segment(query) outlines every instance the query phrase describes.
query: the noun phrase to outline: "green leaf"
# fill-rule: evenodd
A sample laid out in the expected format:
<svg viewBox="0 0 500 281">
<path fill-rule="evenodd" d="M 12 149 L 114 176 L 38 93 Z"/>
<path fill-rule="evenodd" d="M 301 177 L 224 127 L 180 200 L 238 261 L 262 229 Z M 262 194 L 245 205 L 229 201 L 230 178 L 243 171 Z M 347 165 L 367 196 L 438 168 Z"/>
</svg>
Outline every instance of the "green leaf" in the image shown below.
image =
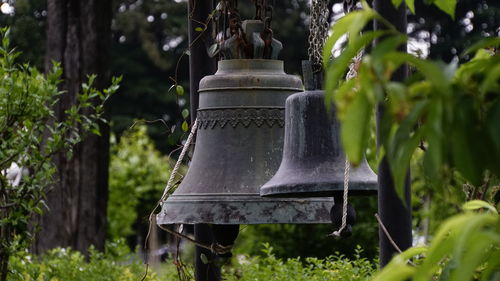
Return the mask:
<svg viewBox="0 0 500 281">
<path fill-rule="evenodd" d="M 392 0 L 392 4 L 397 8 L 401 5 L 402 1 L 403 0 Z"/>
<path fill-rule="evenodd" d="M 462 56 L 475 52 L 481 49 L 495 47 L 499 47 L 500 45 L 500 37 L 489 37 L 483 39 L 476 43 L 471 46 L 463 52 Z"/>
<path fill-rule="evenodd" d="M 408 265 L 408 260 L 418 255 L 423 254 L 427 252 L 427 247 L 412 247 L 397 255 L 393 257 L 389 263 L 377 274 L 375 276 L 371 281 L 396 281 L 407 280 L 415 274 L 416 268 L 412 267 Z"/>
<path fill-rule="evenodd" d="M 485 73 L 486 76 L 480 86 L 479 89 L 482 94 L 486 94 L 487 93 L 492 92 L 500 93 L 500 64 L 498 64 L 488 69 L 487 73 Z"/>
<path fill-rule="evenodd" d="M 209 47 L 208 52 L 209 57 L 213 58 L 218 52 L 219 54 L 219 44 L 215 43 L 213 44 Z"/>
<path fill-rule="evenodd" d="M 407 6 L 413 15 L 414 13 L 415 15 L 415 9 L 414 0 L 405 0 Z"/>
<path fill-rule="evenodd" d="M 388 155 L 390 167 L 393 174 L 396 190 L 400 198 L 404 198 L 404 184 L 412 155 L 421 141 L 424 132 L 422 129 L 418 129 L 412 134 L 415 129 L 417 122 L 426 109 L 427 107 L 427 101 L 422 101 L 417 103 L 407 116 L 403 120 L 389 144 L 387 156 Z"/>
<path fill-rule="evenodd" d="M 358 92 L 355 97 L 344 116 L 344 119 L 341 126 L 341 138 L 343 147 L 350 162 L 355 166 L 361 163 L 368 140 L 370 129 L 369 131 L 370 119 L 372 118 L 373 112 L 372 107 L 364 93 Z"/>
<path fill-rule="evenodd" d="M 496 275 L 500 274 L 497 269 L 500 268 L 500 251 L 494 251 L 489 258 L 486 263 L 486 267 L 483 271 L 481 275 L 482 275 L 480 281 L 492 281 L 496 279 L 491 278 L 495 275 Z"/>
<path fill-rule="evenodd" d="M 450 136 L 453 141 L 451 143 L 451 150 L 453 158 L 453 163 L 458 171 L 469 181 L 476 186 L 481 184 L 483 178 L 482 176 L 485 165 L 485 161 L 481 158 L 482 152 L 481 141 L 478 141 L 478 137 L 482 134 L 476 129 L 476 125 L 479 121 L 477 120 L 472 98 L 466 98 L 456 104 L 456 107 L 461 109 L 456 111 L 452 126 L 452 131 Z M 472 147 L 476 147 L 476 149 L 471 149 Z"/>
<path fill-rule="evenodd" d="M 381 63 L 384 57 L 387 53 L 395 51 L 399 47 L 407 41 L 407 36 L 403 34 L 397 34 L 395 35 L 389 36 L 385 38 L 374 47 L 370 55 L 373 59 L 375 64 Z"/>
<path fill-rule="evenodd" d="M 350 40 L 355 41 L 356 38 L 366 24 L 375 18 L 377 14 L 371 9 L 367 7 L 367 9 L 355 11 L 349 13 L 343 17 L 333 25 L 332 30 L 332 34 L 327 40 L 323 49 L 323 60 L 326 66 L 330 60 L 332 54 L 333 48 L 335 44 L 344 34 L 349 33 Z"/>
<path fill-rule="evenodd" d="M 189 126 L 187 122 L 185 121 L 184 120 L 181 127 L 182 129 L 182 131 L 187 132 L 189 130 Z"/>
<path fill-rule="evenodd" d="M 450 280 L 459 281 L 465 281 L 472 280 L 476 270 L 483 262 L 487 256 L 488 251 L 491 251 L 493 245 L 500 241 L 500 236 L 496 234 L 484 230 L 484 228 L 495 225 L 496 220 L 495 217 L 489 214 L 486 216 L 477 216 L 467 224 L 465 228 L 460 229 L 452 258 L 456 260 L 456 267 L 451 271 Z"/>
<path fill-rule="evenodd" d="M 467 222 L 473 218 L 475 214 L 461 214 L 448 219 L 440 226 L 431 243 L 425 259 L 421 264 L 419 269 L 413 277 L 413 281 L 426 281 L 431 280 L 431 278 L 439 267 L 439 262 L 453 251 L 454 247 L 453 239 L 457 233 Z"/>
<path fill-rule="evenodd" d="M 187 109 L 183 109 L 182 112 L 182 116 L 185 120 L 189 115 L 189 110 Z"/>
<path fill-rule="evenodd" d="M 201 255 L 200 253 L 200 259 L 203 263 L 204 264 L 208 264 L 209 262 L 209 261 L 206 255 L 202 253 Z"/>
<path fill-rule="evenodd" d="M 202 32 L 204 29 L 201 27 L 197 27 L 196 26 L 195 31 L 200 32 Z"/>
<path fill-rule="evenodd" d="M 180 96 L 184 95 L 184 89 L 181 85 L 177 85 L 176 88 L 176 93 Z"/>
<path fill-rule="evenodd" d="M 465 210 L 479 210 L 477 209 L 485 208 L 489 210 L 494 213 L 497 213 L 497 210 L 493 206 L 486 202 L 481 200 L 473 200 L 465 203 L 462 207 Z"/>
<path fill-rule="evenodd" d="M 491 155 L 493 156 L 490 162 L 490 168 L 494 174 L 495 173 L 497 177 L 500 177 L 500 163 L 496 160 L 500 158 L 500 126 L 497 124 L 500 124 L 500 98 L 497 98 L 496 102 L 492 105 L 487 115 L 486 122 L 486 129 L 488 134 L 488 138 L 491 139 L 492 145 L 492 151 L 490 151 Z"/>
<path fill-rule="evenodd" d="M 374 32 L 367 32 L 363 34 L 353 41 L 350 41 L 346 49 L 342 52 L 340 56 L 333 60 L 328 66 L 326 77 L 325 90 L 326 95 L 325 98 L 325 102 L 327 106 L 331 104 L 335 89 L 339 84 L 342 80 L 344 75 L 345 75 L 353 57 L 355 57 L 360 50 L 370 43 L 375 39 L 387 33 L 386 31 L 376 31 Z"/>
<path fill-rule="evenodd" d="M 434 4 L 444 12 L 448 14 L 452 19 L 455 19 L 455 10 L 457 2 L 456 0 L 435 0 L 434 3 Z"/>
<path fill-rule="evenodd" d="M 450 80 L 442 69 L 446 67 L 436 62 L 426 60 L 418 58 L 410 54 L 401 52 L 393 52 L 386 55 L 386 61 L 393 63 L 398 66 L 404 63 L 407 63 L 415 66 L 422 75 L 433 84 L 434 87 L 438 90 L 440 94 L 444 96 L 448 96 L 453 93 L 451 89 Z"/>
</svg>

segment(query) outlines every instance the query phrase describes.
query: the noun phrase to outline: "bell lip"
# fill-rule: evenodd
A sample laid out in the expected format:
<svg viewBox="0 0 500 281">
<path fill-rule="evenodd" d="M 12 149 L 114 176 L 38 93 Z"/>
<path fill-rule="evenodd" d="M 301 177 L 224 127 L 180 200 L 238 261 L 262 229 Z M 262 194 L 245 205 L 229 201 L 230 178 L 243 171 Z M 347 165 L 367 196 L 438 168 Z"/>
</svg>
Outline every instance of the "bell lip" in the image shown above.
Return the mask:
<svg viewBox="0 0 500 281">
<path fill-rule="evenodd" d="M 330 217 L 329 213 L 334 204 L 333 198 L 316 198 L 312 199 L 296 198 L 288 199 L 280 198 L 263 198 L 256 194 L 251 194 L 251 196 L 243 195 L 219 197 L 220 196 L 191 195 L 171 196 L 163 203 L 161 211 L 157 216 L 157 224 L 161 225 L 176 224 L 196 224 L 200 223 L 217 224 L 290 224 L 322 224 L 331 223 Z"/>
<path fill-rule="evenodd" d="M 266 184 L 260 188 L 260 195 L 265 198 L 303 198 L 326 197 L 333 197 L 343 193 L 344 187 L 342 182 L 328 182 L 326 183 L 307 183 L 285 184 L 280 185 L 270 184 Z M 358 182 L 356 189 L 349 189 L 347 194 L 354 196 L 372 196 L 378 194 L 377 183 L 369 182 Z"/>
</svg>

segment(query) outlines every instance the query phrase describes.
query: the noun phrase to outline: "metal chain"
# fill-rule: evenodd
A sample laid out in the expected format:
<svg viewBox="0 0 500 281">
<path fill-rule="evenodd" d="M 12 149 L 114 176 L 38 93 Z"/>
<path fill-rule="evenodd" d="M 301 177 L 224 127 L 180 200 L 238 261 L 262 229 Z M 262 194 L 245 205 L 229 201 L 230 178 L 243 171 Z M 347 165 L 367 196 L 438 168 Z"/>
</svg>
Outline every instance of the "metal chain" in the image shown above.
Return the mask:
<svg viewBox="0 0 500 281">
<path fill-rule="evenodd" d="M 227 8 L 228 8 L 226 13 L 228 14 L 229 28 L 231 36 L 234 35 L 240 35 L 240 32 L 242 28 L 241 24 L 242 24 L 240 15 L 238 9 L 238 1 L 236 0 L 228 0 L 226 3 Z"/>
<path fill-rule="evenodd" d="M 264 21 L 266 30 L 272 32 L 271 28 L 271 24 L 273 17 L 273 8 L 272 4 L 269 3 L 268 0 L 263 0 L 264 12 Z"/>
<path fill-rule="evenodd" d="M 352 60 L 351 64 L 349 66 L 349 70 L 346 75 L 346 80 L 350 80 L 356 77 L 357 75 L 357 71 L 359 67 L 359 65 L 364 54 L 364 49 L 361 49 L 358 53 Z"/>
<path fill-rule="evenodd" d="M 319 72 L 322 68 L 322 51 L 325 43 L 328 36 L 329 24 L 329 18 L 328 0 L 312 0 L 310 14 L 310 21 L 309 28 L 310 32 L 308 41 L 309 41 L 308 55 L 313 67 L 313 72 Z"/>
<path fill-rule="evenodd" d="M 255 17 L 254 19 L 263 21 L 264 19 L 263 12 L 265 8 L 264 9 L 264 5 L 263 0 L 253 0 L 255 7 Z"/>
</svg>

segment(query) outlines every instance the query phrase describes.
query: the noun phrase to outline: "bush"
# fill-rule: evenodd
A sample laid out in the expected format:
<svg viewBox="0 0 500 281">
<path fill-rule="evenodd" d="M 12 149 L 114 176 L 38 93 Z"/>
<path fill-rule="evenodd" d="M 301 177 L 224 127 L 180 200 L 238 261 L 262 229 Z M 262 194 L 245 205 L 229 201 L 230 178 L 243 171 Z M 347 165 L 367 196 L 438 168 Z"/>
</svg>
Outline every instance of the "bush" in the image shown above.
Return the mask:
<svg viewBox="0 0 500 281">
<path fill-rule="evenodd" d="M 242 255 L 236 257 L 237 262 L 233 267 L 225 268 L 223 272 L 223 279 L 228 281 L 233 280 L 238 280 L 242 281 L 249 280 L 272 280 L 274 281 L 305 280 L 311 281 L 328 280 L 358 281 L 367 280 L 376 272 L 376 263 L 361 257 L 362 251 L 360 247 L 356 248 L 355 259 L 351 260 L 337 253 L 324 259 L 312 258 L 293 258 L 285 260 L 278 258 L 274 255 L 273 248 L 266 243 L 263 250 L 264 257 L 250 257 Z"/>
<path fill-rule="evenodd" d="M 1 27 L 0 32 L 0 105 L 0 280 L 4 280 L 7 275 L 9 256 L 20 247 L 27 247 L 33 236 L 33 215 L 42 213 L 45 206 L 44 199 L 49 186 L 54 182 L 57 168 L 52 160 L 53 156 L 65 154 L 70 159 L 73 147 L 90 133 L 99 134 L 99 121 L 103 121 L 104 103 L 119 87 L 120 78 L 114 78 L 110 87 L 101 91 L 92 87 L 96 76 L 88 76 L 88 82 L 82 85 L 82 92 L 74 97 L 78 102 L 63 112 L 57 114 L 52 108 L 65 93 L 58 90 L 62 68 L 55 62 L 53 69 L 47 74 L 41 73 L 35 68 L 17 63 L 16 59 L 20 54 L 10 47 L 9 30 Z"/>
<path fill-rule="evenodd" d="M 92 248 L 89 250 L 90 256 L 88 262 L 80 252 L 69 249 L 57 248 L 50 251 L 45 255 L 37 257 L 30 254 L 26 251 L 20 251 L 13 255 L 10 260 L 11 268 L 8 280 L 15 281 L 33 280 L 42 281 L 109 281 L 136 281 L 141 280 L 145 273 L 145 267 L 140 260 L 137 255 L 130 253 L 124 243 L 119 241 L 119 242 L 107 244 L 105 253 L 101 253 Z M 156 273 L 149 270 L 148 274 L 144 280 L 152 281 L 167 280 L 176 280 L 177 276 L 174 266 L 172 264 L 162 271 L 161 279 Z"/>
<path fill-rule="evenodd" d="M 373 281 L 402 281 L 410 279 L 416 281 L 439 280 L 459 281 L 474 280 L 499 280 L 500 276 L 500 216 L 494 206 L 480 200 L 472 200 L 463 205 L 464 212 L 449 218 L 441 224 L 429 246 L 421 246 L 413 247 L 394 257 L 386 267 L 375 275 Z"/>
<path fill-rule="evenodd" d="M 108 235 L 111 239 L 128 238 L 132 238 L 140 229 L 147 230 L 147 217 L 161 196 L 166 183 L 170 174 L 172 163 L 155 148 L 153 142 L 147 135 L 145 126 L 137 126 L 126 132 L 120 139 L 119 143 L 112 139 L 109 186 L 108 219 L 109 224 Z"/>
</svg>

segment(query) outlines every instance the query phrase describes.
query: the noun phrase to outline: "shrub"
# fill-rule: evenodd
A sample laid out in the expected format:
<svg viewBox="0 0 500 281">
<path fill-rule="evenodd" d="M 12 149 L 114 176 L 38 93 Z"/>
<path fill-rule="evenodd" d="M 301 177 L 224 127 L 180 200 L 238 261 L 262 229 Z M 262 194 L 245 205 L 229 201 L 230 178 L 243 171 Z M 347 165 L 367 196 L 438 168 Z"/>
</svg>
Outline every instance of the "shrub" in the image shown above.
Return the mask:
<svg viewBox="0 0 500 281">
<path fill-rule="evenodd" d="M 238 280 L 242 281 L 251 280 L 271 280 L 275 281 L 304 280 L 312 281 L 327 280 L 360 281 L 368 280 L 376 270 L 376 263 L 361 257 L 362 251 L 360 247 L 357 247 L 354 259 L 349 259 L 344 256 L 337 253 L 324 259 L 312 258 L 292 258 L 284 260 L 276 257 L 272 248 L 265 242 L 263 251 L 264 257 L 250 257 L 243 255 L 236 256 L 236 264 L 232 267 L 224 268 L 223 275 L 223 280 Z"/>
<path fill-rule="evenodd" d="M 90 254 L 88 262 L 80 252 L 69 249 L 59 248 L 54 249 L 42 256 L 33 256 L 26 251 L 19 251 L 10 258 L 11 270 L 7 280 L 16 281 L 32 280 L 43 281 L 136 281 L 141 280 L 145 273 L 145 267 L 136 254 L 132 254 L 128 251 L 128 247 L 121 241 L 106 244 L 106 253 L 101 253 L 92 248 L 89 251 Z M 162 277 L 150 270 L 144 280 L 150 281 L 169 280 L 176 280 L 176 271 L 173 264 L 162 271 Z"/>
<path fill-rule="evenodd" d="M 394 257 L 388 265 L 374 277 L 373 281 L 402 281 L 410 279 L 416 281 L 439 280 L 459 281 L 476 280 L 499 280 L 500 276 L 500 216 L 494 207 L 483 201 L 473 200 L 464 204 L 464 212 L 446 219 L 441 225 L 432 241 L 428 247 L 413 247 Z"/>
<path fill-rule="evenodd" d="M 122 238 L 131 238 L 138 232 L 147 230 L 147 217 L 161 196 L 166 183 L 170 174 L 172 163 L 168 157 L 162 155 L 155 147 L 153 141 L 148 137 L 145 125 L 139 125 L 124 133 L 117 144 L 115 138 L 112 138 L 109 187 L 108 216 L 109 227 L 108 230 L 108 235 L 112 240 Z"/>
<path fill-rule="evenodd" d="M 33 215 L 42 213 L 45 193 L 54 180 L 56 168 L 51 158 L 56 154 L 65 153 L 70 157 L 74 145 L 78 143 L 89 133 L 99 134 L 98 120 L 103 120 L 104 103 L 118 88 L 119 79 L 114 79 L 110 88 L 100 91 L 92 87 L 95 76 L 89 76 L 88 82 L 82 85 L 82 93 L 76 96 L 78 103 L 65 111 L 62 117 L 58 117 L 52 107 L 64 93 L 57 90 L 62 70 L 56 62 L 52 71 L 45 75 L 29 65 L 21 65 L 15 62 L 19 54 L 11 48 L 7 28 L 1 28 L 0 34 L 0 111 L 0 280 L 4 280 L 7 273 L 9 257 L 19 246 L 26 247 L 30 242 L 35 227 L 31 225 Z M 17 242 L 13 243 L 16 236 Z"/>
</svg>

